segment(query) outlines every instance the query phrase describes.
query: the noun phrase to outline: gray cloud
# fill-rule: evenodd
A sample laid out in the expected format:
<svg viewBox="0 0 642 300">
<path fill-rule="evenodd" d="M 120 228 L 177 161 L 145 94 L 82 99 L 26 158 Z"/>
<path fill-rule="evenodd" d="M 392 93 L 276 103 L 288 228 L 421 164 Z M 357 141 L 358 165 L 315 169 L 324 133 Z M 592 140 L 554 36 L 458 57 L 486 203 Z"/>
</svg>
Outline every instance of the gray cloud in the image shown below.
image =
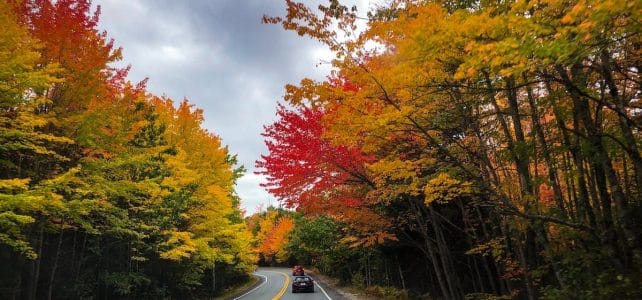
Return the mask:
<svg viewBox="0 0 642 300">
<path fill-rule="evenodd" d="M 279 0 L 195 0 L 185 1 L 163 0 L 100 0 L 93 3 L 102 7 L 100 27 L 108 31 L 108 36 L 115 39 L 116 45 L 124 47 L 124 64 L 133 64 L 129 78 L 134 82 L 149 76 L 148 89 L 155 94 L 169 96 L 177 101 L 186 98 L 204 110 L 205 119 L 204 126 L 221 137 L 224 144 L 229 145 L 231 152 L 239 154 L 239 160 L 249 171 L 238 183 L 237 190 L 242 199 L 242 207 L 252 214 L 258 205 L 276 204 L 275 200 L 258 185 L 264 178 L 253 173 L 255 160 L 266 151 L 261 135 L 262 125 L 274 122 L 276 102 L 282 98 L 284 84 L 297 82 L 304 77 L 322 78 L 328 71 L 327 67 L 316 68 L 324 49 L 319 43 L 283 30 L 280 26 L 260 24 L 263 14 L 274 15 L 283 15 L 285 3 Z"/>
</svg>

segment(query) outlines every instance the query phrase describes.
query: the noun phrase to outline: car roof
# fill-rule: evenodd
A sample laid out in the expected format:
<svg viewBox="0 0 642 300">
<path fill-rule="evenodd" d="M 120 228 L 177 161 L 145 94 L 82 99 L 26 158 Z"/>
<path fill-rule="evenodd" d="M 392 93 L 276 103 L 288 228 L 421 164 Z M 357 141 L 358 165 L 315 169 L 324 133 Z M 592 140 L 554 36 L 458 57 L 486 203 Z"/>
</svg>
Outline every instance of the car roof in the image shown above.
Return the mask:
<svg viewBox="0 0 642 300">
<path fill-rule="evenodd" d="M 304 275 L 302 276 L 294 276 L 295 280 L 297 278 L 306 278 L 313 279 L 311 277 Z"/>
</svg>

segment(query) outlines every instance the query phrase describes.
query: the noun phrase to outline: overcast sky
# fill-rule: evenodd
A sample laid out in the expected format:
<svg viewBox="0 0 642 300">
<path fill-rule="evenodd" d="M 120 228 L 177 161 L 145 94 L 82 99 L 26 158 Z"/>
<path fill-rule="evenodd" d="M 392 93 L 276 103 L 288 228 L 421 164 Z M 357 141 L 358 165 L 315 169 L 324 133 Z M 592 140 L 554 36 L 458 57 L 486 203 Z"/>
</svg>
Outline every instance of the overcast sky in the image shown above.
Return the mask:
<svg viewBox="0 0 642 300">
<path fill-rule="evenodd" d="M 221 137 L 232 153 L 238 154 L 239 160 L 249 171 L 238 181 L 237 190 L 242 199 L 242 207 L 249 214 L 255 212 L 258 206 L 278 205 L 277 201 L 259 186 L 264 179 L 254 173 L 254 162 L 267 151 L 260 134 L 264 125 L 275 121 L 276 103 L 282 99 L 285 83 L 298 83 L 304 76 L 322 80 L 329 71 L 329 66 L 319 63 L 328 60 L 332 55 L 319 43 L 283 30 L 280 26 L 260 24 L 263 14 L 284 16 L 285 4 L 282 0 L 95 0 L 93 5 L 100 5 L 102 10 L 100 27 L 108 32 L 108 36 L 114 39 L 117 46 L 123 47 L 124 63 L 133 65 L 128 79 L 137 82 L 149 76 L 148 91 L 158 95 L 166 95 L 177 101 L 186 98 L 204 110 L 205 119 L 204 126 Z M 315 7 L 327 0 L 305 1 Z M 367 0 L 353 0 L 361 7 L 366 7 Z"/>
</svg>

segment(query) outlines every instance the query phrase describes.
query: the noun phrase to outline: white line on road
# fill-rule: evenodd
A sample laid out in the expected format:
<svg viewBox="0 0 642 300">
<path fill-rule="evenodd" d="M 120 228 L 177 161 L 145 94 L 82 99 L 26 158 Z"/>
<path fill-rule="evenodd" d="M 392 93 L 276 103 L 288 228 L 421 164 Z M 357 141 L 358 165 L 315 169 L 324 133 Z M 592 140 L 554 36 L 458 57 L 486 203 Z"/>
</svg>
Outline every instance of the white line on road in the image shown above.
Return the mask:
<svg viewBox="0 0 642 300">
<path fill-rule="evenodd" d="M 332 300 L 332 299 L 326 292 L 317 282 L 318 281 L 314 281 L 314 282 L 320 290 L 321 290 L 328 300 Z"/>
<path fill-rule="evenodd" d="M 261 277 L 266 280 L 265 281 L 257 286 L 251 290 L 233 299 L 233 300 L 237 300 L 242 298 L 250 294 L 265 284 L 269 282 L 268 281 L 267 277 L 259 274 L 254 274 Z"/>
</svg>

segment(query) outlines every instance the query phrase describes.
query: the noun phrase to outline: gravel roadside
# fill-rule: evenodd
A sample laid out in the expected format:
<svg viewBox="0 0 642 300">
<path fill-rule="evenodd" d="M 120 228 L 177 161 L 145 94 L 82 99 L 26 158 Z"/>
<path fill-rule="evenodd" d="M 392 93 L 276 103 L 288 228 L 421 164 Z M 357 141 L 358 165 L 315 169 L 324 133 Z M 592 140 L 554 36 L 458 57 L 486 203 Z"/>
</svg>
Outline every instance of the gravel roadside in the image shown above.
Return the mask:
<svg viewBox="0 0 642 300">
<path fill-rule="evenodd" d="M 339 294 L 347 299 L 352 300 L 364 300 L 368 299 L 365 295 L 361 294 L 353 288 L 346 286 L 339 285 L 339 280 L 332 278 L 321 273 L 317 270 L 313 269 L 306 269 L 306 273 L 310 273 L 319 281 L 331 287 Z"/>
</svg>

